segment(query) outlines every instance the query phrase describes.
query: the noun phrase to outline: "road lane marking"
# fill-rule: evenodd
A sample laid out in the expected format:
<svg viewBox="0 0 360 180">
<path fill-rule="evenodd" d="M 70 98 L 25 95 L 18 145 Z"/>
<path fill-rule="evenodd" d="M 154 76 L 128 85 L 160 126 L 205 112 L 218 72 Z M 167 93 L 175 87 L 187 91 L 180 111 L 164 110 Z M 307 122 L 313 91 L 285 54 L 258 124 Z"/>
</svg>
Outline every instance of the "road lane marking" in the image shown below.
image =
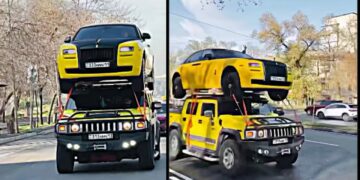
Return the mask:
<svg viewBox="0 0 360 180">
<path fill-rule="evenodd" d="M 328 143 L 316 141 L 308 140 L 306 140 L 304 141 L 314 143 L 326 145 L 337 147 L 340 145 Z"/>
<path fill-rule="evenodd" d="M 193 180 L 191 178 L 184 175 L 171 169 L 169 169 L 169 172 L 183 179 L 184 180 Z M 179 178 L 174 177 L 173 180 L 174 178 L 178 179 Z"/>
</svg>

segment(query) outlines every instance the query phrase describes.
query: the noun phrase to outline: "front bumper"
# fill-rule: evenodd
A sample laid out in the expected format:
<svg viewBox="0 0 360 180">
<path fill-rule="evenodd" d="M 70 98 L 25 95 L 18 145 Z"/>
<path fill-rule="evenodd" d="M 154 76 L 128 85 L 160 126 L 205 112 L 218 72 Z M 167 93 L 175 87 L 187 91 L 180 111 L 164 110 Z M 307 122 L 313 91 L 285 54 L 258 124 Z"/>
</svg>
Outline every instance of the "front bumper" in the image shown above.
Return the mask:
<svg viewBox="0 0 360 180">
<path fill-rule="evenodd" d="M 109 140 L 89 140 L 88 138 L 88 134 L 72 134 L 68 135 L 58 134 L 56 135 L 59 146 L 60 145 L 66 146 L 71 143 L 73 148 L 68 149 L 75 152 L 90 152 L 113 151 L 125 151 L 132 150 L 136 149 L 141 142 L 149 140 L 149 132 L 145 131 L 137 131 L 139 132 L 135 132 L 127 133 L 121 132 L 113 133 L 113 139 Z M 131 139 L 137 143 L 131 147 L 131 144 L 128 148 L 124 148 L 123 145 L 124 142 L 130 143 Z M 75 143 L 76 144 L 80 146 L 80 148 L 75 150 L 74 147 Z"/>
<path fill-rule="evenodd" d="M 283 155 L 284 155 L 285 151 L 291 151 L 288 153 L 294 153 L 299 151 L 301 147 L 301 146 L 304 142 L 304 136 L 297 136 L 299 137 L 294 137 L 286 144 L 273 145 L 271 144 L 271 140 L 253 141 L 244 141 L 240 142 L 241 147 L 243 147 L 246 151 L 259 155 L 267 157 L 277 157 Z M 263 153 L 266 149 L 268 153 Z M 261 151 L 261 153 L 259 153 L 259 148 Z"/>
</svg>

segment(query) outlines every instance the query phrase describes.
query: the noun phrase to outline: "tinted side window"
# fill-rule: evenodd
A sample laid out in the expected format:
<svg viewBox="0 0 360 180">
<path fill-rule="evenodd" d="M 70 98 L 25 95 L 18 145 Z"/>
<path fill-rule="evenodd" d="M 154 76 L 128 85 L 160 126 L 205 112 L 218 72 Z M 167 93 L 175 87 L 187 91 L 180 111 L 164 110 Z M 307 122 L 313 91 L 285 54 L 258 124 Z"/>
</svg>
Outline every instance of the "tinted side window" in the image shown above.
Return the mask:
<svg viewBox="0 0 360 180">
<path fill-rule="evenodd" d="M 215 59 L 226 58 L 252 58 L 252 57 L 248 55 L 237 51 L 229 50 L 217 49 L 215 49 L 213 50 L 214 56 Z"/>
<path fill-rule="evenodd" d="M 338 107 L 335 105 L 331 105 L 326 107 L 329 109 L 332 109 Z"/>
<path fill-rule="evenodd" d="M 197 111 L 198 103 L 193 103 L 189 102 L 186 110 L 186 114 L 191 114 L 195 115 Z"/>
<path fill-rule="evenodd" d="M 204 112 L 210 110 L 212 111 L 214 116 L 215 116 L 215 105 L 212 103 L 203 103 L 202 106 L 201 112 L 201 116 L 204 116 Z"/>
<path fill-rule="evenodd" d="M 189 57 L 185 62 L 185 63 L 189 63 L 199 60 L 201 58 L 202 54 L 203 51 L 198 51 L 200 52 L 197 52 Z"/>
<path fill-rule="evenodd" d="M 337 105 L 336 109 L 337 108 L 346 108 L 346 106 L 344 105 Z"/>
</svg>

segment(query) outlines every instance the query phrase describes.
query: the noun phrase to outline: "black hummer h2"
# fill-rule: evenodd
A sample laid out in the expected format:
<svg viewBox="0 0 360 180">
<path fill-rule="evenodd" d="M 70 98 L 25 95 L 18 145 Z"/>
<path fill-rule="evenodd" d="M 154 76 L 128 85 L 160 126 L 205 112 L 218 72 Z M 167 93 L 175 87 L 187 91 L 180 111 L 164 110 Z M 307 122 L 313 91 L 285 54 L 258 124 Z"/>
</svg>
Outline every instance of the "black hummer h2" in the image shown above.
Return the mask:
<svg viewBox="0 0 360 180">
<path fill-rule="evenodd" d="M 160 159 L 160 147 L 159 124 L 154 116 L 153 110 L 161 108 L 161 104 L 157 102 L 152 102 L 150 95 L 145 98 L 139 93 L 135 94 L 130 87 L 113 86 L 115 84 L 105 85 L 100 83 L 85 87 L 76 87 L 69 96 L 64 107 L 65 109 L 55 126 L 55 130 L 57 139 L 57 151 L 56 155 L 57 169 L 59 173 L 73 173 L 74 161 L 81 163 L 122 161 L 121 159 L 128 158 L 132 159 L 139 158 L 139 164 L 142 169 L 154 169 L 154 160 Z M 142 107 L 145 99 L 146 108 Z M 146 116 L 142 115 L 146 112 Z"/>
</svg>

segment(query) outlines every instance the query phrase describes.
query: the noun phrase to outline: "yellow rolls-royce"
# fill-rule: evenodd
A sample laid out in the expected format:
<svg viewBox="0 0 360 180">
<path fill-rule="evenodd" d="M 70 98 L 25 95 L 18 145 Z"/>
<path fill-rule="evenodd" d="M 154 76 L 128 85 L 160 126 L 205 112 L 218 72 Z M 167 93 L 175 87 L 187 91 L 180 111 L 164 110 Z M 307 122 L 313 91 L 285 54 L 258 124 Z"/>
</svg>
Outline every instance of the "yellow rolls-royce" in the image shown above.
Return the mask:
<svg viewBox="0 0 360 180">
<path fill-rule="evenodd" d="M 272 100 L 279 101 L 285 99 L 287 96 L 292 83 L 292 76 L 286 64 L 280 62 L 253 58 L 249 55 L 243 52 L 225 49 L 205 49 L 196 52 L 189 56 L 176 70 L 172 78 L 172 92 L 175 98 L 183 98 L 186 94 L 186 90 L 196 90 L 217 89 L 221 89 L 225 95 L 229 95 L 233 94 L 240 96 L 246 91 L 267 91 L 269 96 Z"/>
<path fill-rule="evenodd" d="M 116 79 L 126 79 L 132 82 L 135 90 L 143 90 L 144 86 L 144 81 L 146 78 L 145 84 L 149 85 L 149 89 L 153 89 L 153 56 L 151 53 L 149 45 L 145 44 L 145 40 L 150 38 L 149 33 L 141 33 L 139 29 L 136 25 L 128 24 L 102 24 L 87 26 L 80 28 L 73 38 L 69 36 L 65 39 L 65 43 L 60 46 L 57 58 L 57 65 L 61 91 L 66 92 L 77 82 L 81 80 L 88 81 L 93 80 Z"/>
</svg>

